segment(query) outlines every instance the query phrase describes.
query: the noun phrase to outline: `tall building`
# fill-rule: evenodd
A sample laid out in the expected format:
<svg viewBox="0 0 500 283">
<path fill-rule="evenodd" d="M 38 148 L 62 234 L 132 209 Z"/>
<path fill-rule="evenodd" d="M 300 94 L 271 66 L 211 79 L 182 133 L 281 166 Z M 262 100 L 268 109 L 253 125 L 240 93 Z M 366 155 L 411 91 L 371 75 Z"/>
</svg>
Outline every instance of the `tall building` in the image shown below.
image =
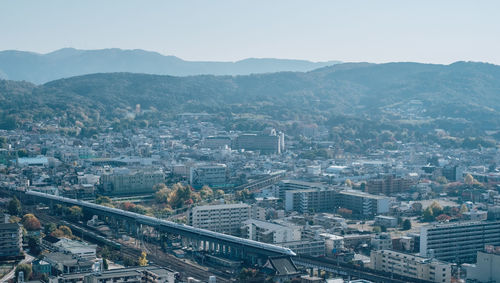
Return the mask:
<svg viewBox="0 0 500 283">
<path fill-rule="evenodd" d="M 391 195 L 408 191 L 413 182 L 409 179 L 405 178 L 397 178 L 391 175 L 389 175 L 382 178 L 368 180 L 366 184 L 365 191 L 372 194 L 380 194 Z"/>
<path fill-rule="evenodd" d="M 241 233 L 242 237 L 245 238 L 261 242 L 270 243 L 280 243 L 293 241 L 297 241 L 301 240 L 301 230 L 297 227 L 290 227 L 274 223 L 262 221 L 251 219 L 242 222 Z"/>
<path fill-rule="evenodd" d="M 0 223 L 0 259 L 5 258 L 21 256 L 23 251 L 22 246 L 22 235 L 21 226 L 17 223 Z"/>
<path fill-rule="evenodd" d="M 337 191 L 333 189 L 307 189 L 303 190 L 289 190 L 285 192 L 285 211 L 297 211 L 301 213 L 313 212 L 317 212 L 332 211 L 335 209 Z"/>
<path fill-rule="evenodd" d="M 242 149 L 250 151 L 259 151 L 264 154 L 279 154 L 283 152 L 285 144 L 284 139 L 284 133 L 277 133 L 273 128 L 269 133 L 255 134 L 244 134 L 240 135 L 234 139 L 233 144 L 233 149 Z"/>
<path fill-rule="evenodd" d="M 487 245 L 484 251 L 479 251 L 477 254 L 477 259 L 476 264 L 472 265 L 464 265 L 466 270 L 467 278 L 467 282 L 476 282 L 481 283 L 500 282 L 500 246 L 491 246 Z"/>
<path fill-rule="evenodd" d="M 203 143 L 203 147 L 209 148 L 212 149 L 219 149 L 232 146 L 231 145 L 231 138 L 227 136 L 209 136 L 204 139 Z"/>
<path fill-rule="evenodd" d="M 433 224 L 421 227 L 420 234 L 420 255 L 426 257 L 435 258 L 440 260 L 458 263 L 470 262 L 474 262 L 476 259 L 477 252 L 483 250 L 486 245 L 500 245 L 500 221 L 472 221 L 470 222 L 465 222 L 438 224 Z"/>
<path fill-rule="evenodd" d="M 200 164 L 194 166 L 190 168 L 189 178 L 191 186 L 196 188 L 200 188 L 205 185 L 212 187 L 218 187 L 222 186 L 226 184 L 228 179 L 228 170 L 225 164 Z"/>
<path fill-rule="evenodd" d="M 370 194 L 358 191 L 350 190 L 345 190 L 338 193 L 337 202 L 337 207 L 345 208 L 351 210 L 353 214 L 365 218 L 373 218 L 375 215 L 388 213 L 389 211 L 390 199 L 387 197 L 375 195 Z"/>
<path fill-rule="evenodd" d="M 119 168 L 109 173 L 105 173 L 99 178 L 103 194 L 120 195 L 130 194 L 149 193 L 154 192 L 153 187 L 157 184 L 164 183 L 165 179 L 163 172 L 159 171 L 132 170 L 127 168 Z"/>
<path fill-rule="evenodd" d="M 205 229 L 217 232 L 235 235 L 239 235 L 241 226 L 243 222 L 251 218 L 251 206 L 247 204 L 241 203 L 239 204 L 230 204 L 214 205 L 196 206 L 189 209 L 188 214 L 188 224 L 194 227 Z"/>
<path fill-rule="evenodd" d="M 370 257 L 370 267 L 375 270 L 396 274 L 427 281 L 436 282 L 451 282 L 451 264 L 445 262 L 422 257 L 390 250 L 372 250 Z"/>
</svg>

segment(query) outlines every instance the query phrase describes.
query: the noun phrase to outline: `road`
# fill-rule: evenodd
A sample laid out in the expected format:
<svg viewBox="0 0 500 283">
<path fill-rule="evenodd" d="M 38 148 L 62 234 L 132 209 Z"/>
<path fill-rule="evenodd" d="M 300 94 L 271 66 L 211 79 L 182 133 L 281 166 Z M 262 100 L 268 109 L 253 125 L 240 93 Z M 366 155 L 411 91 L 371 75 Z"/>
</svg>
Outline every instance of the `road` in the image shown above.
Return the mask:
<svg viewBox="0 0 500 283">
<path fill-rule="evenodd" d="M 34 259 L 34 257 L 29 255 L 25 253 L 25 258 L 21 261 L 8 273 L 2 278 L 1 277 L 0 282 L 6 282 L 11 279 L 15 276 L 15 270 L 18 264 L 31 263 Z M 24 279 L 27 280 L 27 278 Z"/>
</svg>

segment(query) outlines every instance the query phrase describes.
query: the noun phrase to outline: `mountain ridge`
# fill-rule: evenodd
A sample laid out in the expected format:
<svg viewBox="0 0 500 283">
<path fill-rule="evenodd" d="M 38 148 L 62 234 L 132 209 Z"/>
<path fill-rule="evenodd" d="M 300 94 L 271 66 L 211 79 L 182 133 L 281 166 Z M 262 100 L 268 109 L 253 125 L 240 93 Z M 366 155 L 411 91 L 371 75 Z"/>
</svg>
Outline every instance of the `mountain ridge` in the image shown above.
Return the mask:
<svg viewBox="0 0 500 283">
<path fill-rule="evenodd" d="M 304 60 L 265 58 L 249 58 L 232 62 L 204 61 L 187 61 L 171 55 L 163 55 L 157 52 L 134 49 L 130 50 L 115 48 L 92 50 L 83 50 L 71 48 L 63 48 L 52 52 L 43 54 L 33 52 L 13 50 L 0 51 L 0 78 L 9 80 L 28 81 L 39 84 L 63 78 L 95 73 L 125 72 L 180 76 L 186 76 L 207 74 L 218 75 L 245 75 L 255 73 L 270 73 L 284 71 L 309 71 L 322 67 L 340 63 L 339 61 L 313 62 Z"/>
</svg>

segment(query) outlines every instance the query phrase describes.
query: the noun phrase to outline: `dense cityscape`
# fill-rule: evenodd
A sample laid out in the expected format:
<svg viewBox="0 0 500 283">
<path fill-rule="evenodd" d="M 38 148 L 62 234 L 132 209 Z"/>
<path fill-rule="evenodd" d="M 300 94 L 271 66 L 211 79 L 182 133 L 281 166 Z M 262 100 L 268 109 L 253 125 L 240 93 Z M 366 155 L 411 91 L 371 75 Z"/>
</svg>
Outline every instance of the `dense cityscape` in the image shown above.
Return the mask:
<svg viewBox="0 0 500 283">
<path fill-rule="evenodd" d="M 329 131 L 315 125 L 300 125 L 294 136 L 273 127 L 259 131 L 226 131 L 211 114 L 201 113 L 181 113 L 170 121 L 160 122 L 160 126 L 98 133 L 86 138 L 70 136 L 47 130 L 47 124 L 34 124 L 28 129 L 1 130 L 0 177 L 5 224 L 1 224 L 2 238 L 2 258 L 7 259 L 4 269 L 7 273 L 17 259 L 22 259 L 15 272 L 5 275 L 18 278 L 21 270 L 25 279 L 47 280 L 51 282 L 103 282 L 107 280 L 158 280 L 145 282 L 227 282 L 234 280 L 245 282 L 345 282 L 459 282 L 466 279 L 472 282 L 490 282 L 499 272 L 493 268 L 500 257 L 500 197 L 498 188 L 500 156 L 496 148 L 445 149 L 436 144 L 395 142 L 395 148 L 388 150 L 375 148 L 363 154 L 344 151 L 328 140 Z M 141 106 L 137 105 L 132 115 L 142 116 Z M 254 250 L 254 243 L 271 244 Z M 187 226 L 200 229 L 184 231 Z M 154 219 L 165 221 L 156 225 Z M 225 235 L 238 237 L 225 239 Z"/>
</svg>

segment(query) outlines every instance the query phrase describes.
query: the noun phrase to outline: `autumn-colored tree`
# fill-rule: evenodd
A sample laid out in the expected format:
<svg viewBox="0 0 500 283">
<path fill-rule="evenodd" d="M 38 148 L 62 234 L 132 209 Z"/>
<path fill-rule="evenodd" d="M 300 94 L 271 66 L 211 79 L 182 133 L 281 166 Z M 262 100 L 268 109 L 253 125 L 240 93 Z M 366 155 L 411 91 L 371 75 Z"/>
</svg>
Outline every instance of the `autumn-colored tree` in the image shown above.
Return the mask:
<svg viewBox="0 0 500 283">
<path fill-rule="evenodd" d="M 121 204 L 121 207 L 123 210 L 132 211 L 135 209 L 136 205 L 130 202 L 125 202 Z"/>
<path fill-rule="evenodd" d="M 140 266 L 147 266 L 148 264 L 147 256 L 146 252 L 142 251 L 140 256 L 138 260 L 139 267 Z"/>
<path fill-rule="evenodd" d="M 69 227 L 64 225 L 61 225 L 49 235 L 60 238 L 62 237 L 71 238 L 73 237 L 72 231 Z"/>
<path fill-rule="evenodd" d="M 470 185 L 472 185 L 478 182 L 474 179 L 474 178 L 469 172 L 464 178 L 464 180 L 465 184 Z"/>
<path fill-rule="evenodd" d="M 68 211 L 69 211 L 69 215 L 71 219 L 78 221 L 83 217 L 83 212 L 81 207 L 77 206 L 73 206 L 71 207 L 70 207 Z"/>
<path fill-rule="evenodd" d="M 431 210 L 432 208 L 433 215 L 438 215 L 442 214 L 443 210 L 442 206 L 436 201 L 433 201 L 431 205 L 430 206 Z"/>
<path fill-rule="evenodd" d="M 167 203 L 168 201 L 169 194 L 171 193 L 171 190 L 163 184 L 159 184 L 159 188 L 155 193 L 155 200 L 159 203 Z M 164 185 L 162 186 L 160 186 L 160 185 Z"/>
<path fill-rule="evenodd" d="M 211 199 L 212 198 L 214 194 L 213 190 L 209 187 L 204 185 L 200 191 L 200 196 L 202 200 L 209 199 Z"/>
<path fill-rule="evenodd" d="M 460 208 L 460 211 L 458 211 L 462 214 L 469 211 L 466 205 L 464 204 L 462 204 Z"/>
<path fill-rule="evenodd" d="M 23 216 L 22 221 L 23 226 L 29 231 L 41 230 L 41 225 L 38 219 L 32 214 L 27 214 Z"/>
<path fill-rule="evenodd" d="M 345 186 L 352 187 L 353 186 L 353 182 L 349 179 L 346 179 L 344 182 Z"/>
</svg>

